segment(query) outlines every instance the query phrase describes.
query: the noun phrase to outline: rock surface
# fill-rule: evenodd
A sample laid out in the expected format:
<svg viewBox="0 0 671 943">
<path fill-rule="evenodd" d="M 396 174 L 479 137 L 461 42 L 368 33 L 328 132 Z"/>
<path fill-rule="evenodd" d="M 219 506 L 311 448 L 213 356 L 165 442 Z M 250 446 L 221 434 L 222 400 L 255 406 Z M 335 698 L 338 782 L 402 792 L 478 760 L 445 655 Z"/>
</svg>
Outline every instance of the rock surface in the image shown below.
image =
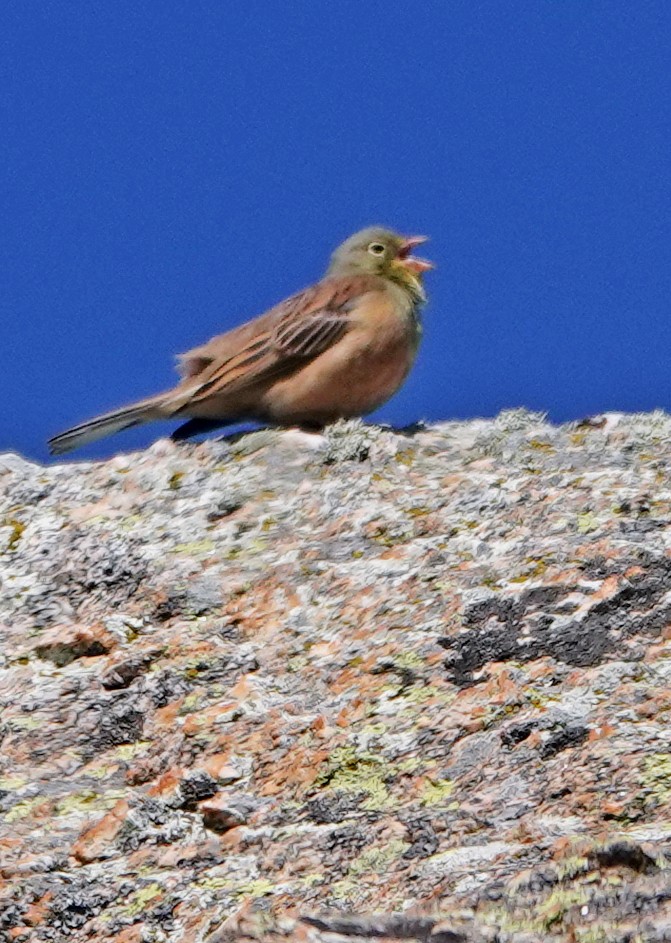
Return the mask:
<svg viewBox="0 0 671 943">
<path fill-rule="evenodd" d="M 417 939 L 441 943 L 471 940 L 655 941 L 671 939 L 671 425 L 665 414 L 605 417 L 555 428 L 535 414 L 511 410 L 496 419 L 396 431 L 352 423 L 335 425 L 322 436 L 271 430 L 191 446 L 159 442 L 149 450 L 100 463 L 39 467 L 12 455 L 0 456 L 0 937 L 12 941 L 139 941 Z"/>
</svg>

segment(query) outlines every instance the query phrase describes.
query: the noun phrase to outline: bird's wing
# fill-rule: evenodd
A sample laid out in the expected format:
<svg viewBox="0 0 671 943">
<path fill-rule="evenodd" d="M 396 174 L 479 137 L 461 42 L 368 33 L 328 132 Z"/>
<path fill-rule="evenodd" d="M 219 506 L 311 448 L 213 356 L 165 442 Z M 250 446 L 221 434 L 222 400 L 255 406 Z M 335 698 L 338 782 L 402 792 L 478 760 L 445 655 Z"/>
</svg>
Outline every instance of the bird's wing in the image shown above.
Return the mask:
<svg viewBox="0 0 671 943">
<path fill-rule="evenodd" d="M 377 280 L 368 276 L 327 279 L 288 299 L 262 316 L 212 340 L 203 346 L 190 351 L 180 357 L 184 391 L 188 387 L 190 404 L 198 402 L 214 394 L 231 393 L 291 372 L 338 341 L 351 326 L 350 311 L 362 295 L 379 287 Z"/>
</svg>

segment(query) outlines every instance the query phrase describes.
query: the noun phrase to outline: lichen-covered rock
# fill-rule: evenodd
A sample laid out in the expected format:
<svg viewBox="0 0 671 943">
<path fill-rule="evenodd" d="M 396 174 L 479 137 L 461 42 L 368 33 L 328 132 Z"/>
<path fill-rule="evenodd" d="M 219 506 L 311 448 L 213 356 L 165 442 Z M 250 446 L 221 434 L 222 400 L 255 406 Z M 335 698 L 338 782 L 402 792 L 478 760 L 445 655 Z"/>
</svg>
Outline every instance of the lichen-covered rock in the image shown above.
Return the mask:
<svg viewBox="0 0 671 943">
<path fill-rule="evenodd" d="M 270 430 L 195 445 L 158 442 L 150 450 L 98 464 L 35 466 L 14 455 L 0 456 L 0 935 L 12 941 L 147 941 L 415 939 L 441 943 L 464 941 L 662 941 L 671 934 L 671 419 L 665 415 L 611 415 L 555 428 L 539 414 L 514 409 L 494 419 L 394 430 L 354 422 L 337 424 L 322 435 Z"/>
</svg>

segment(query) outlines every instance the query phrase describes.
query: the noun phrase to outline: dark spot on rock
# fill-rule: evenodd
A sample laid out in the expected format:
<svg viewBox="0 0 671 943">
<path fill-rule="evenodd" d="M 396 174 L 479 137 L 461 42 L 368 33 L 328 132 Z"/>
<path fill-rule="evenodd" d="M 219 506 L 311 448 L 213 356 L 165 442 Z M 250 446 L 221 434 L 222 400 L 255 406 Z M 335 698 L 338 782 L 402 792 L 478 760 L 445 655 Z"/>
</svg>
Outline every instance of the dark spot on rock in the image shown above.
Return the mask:
<svg viewBox="0 0 671 943">
<path fill-rule="evenodd" d="M 169 808 L 167 804 L 157 799 L 140 794 L 135 796 L 131 802 L 129 811 L 115 838 L 116 845 L 123 854 L 128 854 L 144 844 L 168 844 L 181 840 L 187 833 L 190 826 L 187 816 L 180 812 Z"/>
<path fill-rule="evenodd" d="M 619 529 L 620 533 L 626 536 L 632 537 L 639 534 L 643 535 L 667 527 L 669 522 L 665 519 L 651 518 L 644 518 L 644 519 L 621 521 L 619 523 Z"/>
<path fill-rule="evenodd" d="M 143 682 L 143 689 L 150 698 L 154 707 L 158 708 L 163 707 L 190 692 L 194 686 L 192 682 L 184 678 L 183 674 L 174 669 L 170 668 L 151 673 Z"/>
<path fill-rule="evenodd" d="M 198 802 L 211 797 L 217 793 L 219 787 L 214 778 L 204 771 L 195 771 L 185 777 L 180 784 L 178 792 L 178 807 L 191 811 L 195 810 Z"/>
<path fill-rule="evenodd" d="M 555 603 L 569 592 L 573 591 L 573 586 L 560 585 L 558 586 L 544 586 L 532 588 L 523 592 L 520 598 L 520 605 L 525 611 L 532 608 L 537 609 L 548 607 L 552 607 Z"/>
<path fill-rule="evenodd" d="M 547 760 L 554 756 L 558 753 L 570 747 L 580 746 L 589 736 L 589 728 L 581 725 L 574 725 L 572 726 L 567 726 L 553 733 L 547 741 L 541 745 L 539 752 L 542 759 Z"/>
<path fill-rule="evenodd" d="M 49 596 L 64 596 L 75 610 L 92 599 L 104 599 L 107 608 L 112 609 L 129 600 L 136 592 L 148 573 L 149 565 L 142 555 L 140 546 L 129 538 L 100 531 L 72 530 L 65 533 L 55 552 L 45 559 L 45 569 L 39 576 L 48 588 Z"/>
<path fill-rule="evenodd" d="M 532 870 L 529 876 L 518 882 L 517 889 L 520 893 L 526 893 L 537 894 L 547 890 L 553 887 L 558 883 L 559 879 L 555 870 L 549 867 Z"/>
<path fill-rule="evenodd" d="M 27 905 L 24 903 L 9 903 L 4 900 L 0 912 L 0 930 L 7 930 L 25 926 L 23 918 Z M 9 940 L 11 939 L 8 935 L 5 939 Z"/>
<path fill-rule="evenodd" d="M 354 826 L 350 825 L 335 829 L 327 835 L 325 842 L 325 849 L 330 852 L 341 851 L 347 851 L 352 858 L 369 843 L 369 838 L 364 829 L 358 826 Z"/>
<path fill-rule="evenodd" d="M 304 809 L 309 818 L 317 824 L 325 824 L 341 822 L 352 814 L 358 809 L 365 797 L 365 793 L 347 793 L 338 791 L 331 795 L 320 796 L 307 802 Z"/>
<path fill-rule="evenodd" d="M 173 918 L 173 912 L 179 900 L 174 899 L 165 900 L 150 908 L 147 912 L 143 914 L 143 922 L 159 926 L 163 934 L 172 932 L 175 928 L 175 924 Z"/>
<path fill-rule="evenodd" d="M 87 879 L 76 876 L 68 878 L 68 887 L 55 894 L 49 913 L 48 922 L 55 928 L 68 934 L 78 929 L 103 910 L 107 905 L 131 892 L 133 885 L 127 882 L 115 886 L 99 882 L 94 883 Z"/>
<path fill-rule="evenodd" d="M 580 569 L 586 578 L 590 580 L 602 580 L 611 575 L 620 575 L 627 567 L 620 561 L 608 559 L 600 555 L 586 559 L 580 563 Z"/>
<path fill-rule="evenodd" d="M 49 661 L 58 667 L 63 667 L 83 657 L 94 657 L 109 653 L 117 644 L 114 636 L 99 624 L 88 625 L 73 623 L 66 623 L 48 629 L 35 643 L 33 650 L 38 658 Z"/>
<path fill-rule="evenodd" d="M 509 623 L 515 616 L 519 607 L 512 598 L 503 599 L 497 598 L 490 598 L 474 604 L 466 609 L 463 614 L 463 625 L 469 627 L 476 627 L 492 619 L 502 623 Z"/>
<path fill-rule="evenodd" d="M 437 640 L 450 653 L 445 663 L 449 679 L 462 687 L 475 683 L 473 674 L 489 662 L 512 660 L 526 662 L 546 655 L 571 666 L 588 667 L 599 664 L 612 655 L 639 661 L 642 653 L 627 645 L 634 636 L 657 637 L 671 620 L 671 606 L 656 607 L 671 586 L 671 559 L 642 556 L 640 560 L 619 561 L 619 574 L 634 566 L 644 566 L 644 571 L 622 580 L 613 596 L 595 602 L 584 618 L 566 623 L 556 612 L 562 598 L 573 590 L 573 586 L 542 587 L 530 590 L 516 598 L 490 598 L 467 608 L 463 615 L 464 632 Z"/>
<path fill-rule="evenodd" d="M 346 939 L 364 939 L 369 940 L 383 938 L 389 940 L 410 940 L 434 943 L 465 943 L 469 938 L 466 934 L 445 925 L 447 921 L 440 921 L 435 917 L 406 914 L 379 914 L 355 916 L 334 913 L 321 915 L 305 915 L 300 917 L 300 921 L 326 933 L 337 935 Z"/>
<path fill-rule="evenodd" d="M 550 790 L 548 793 L 548 798 L 553 799 L 560 799 L 571 794 L 572 791 L 570 787 L 566 786 L 562 786 L 558 788 Z"/>
<path fill-rule="evenodd" d="M 439 840 L 429 818 L 419 817 L 408 819 L 404 822 L 408 835 L 410 846 L 403 854 L 403 858 L 426 858 L 436 853 L 439 846 Z"/>
<path fill-rule="evenodd" d="M 383 659 L 371 668 L 371 674 L 376 675 L 388 673 L 396 675 L 398 677 L 401 686 L 399 694 L 411 687 L 416 683 L 419 677 L 418 673 L 408 666 L 398 664 L 394 661 L 389 659 Z"/>
<path fill-rule="evenodd" d="M 121 700 L 115 703 L 105 703 L 97 705 L 98 717 L 96 728 L 87 734 L 83 745 L 85 755 L 91 758 L 112 747 L 136 742 L 142 738 L 144 723 L 144 714 L 131 703 Z"/>
<path fill-rule="evenodd" d="M 199 685 L 205 684 L 209 685 L 218 683 L 222 683 L 228 686 L 233 686 L 241 674 L 247 674 L 259 670 L 259 663 L 255 656 L 249 655 L 241 655 L 236 653 L 224 655 L 210 660 L 197 663 L 192 666 L 192 671 L 198 674 L 198 681 Z"/>
<path fill-rule="evenodd" d="M 505 889 L 505 885 L 499 881 L 495 881 L 484 889 L 480 894 L 481 898 L 488 901 L 499 901 L 504 897 Z"/>
<path fill-rule="evenodd" d="M 536 726 L 534 722 L 524 722 L 510 725 L 505 729 L 501 731 L 500 736 L 502 744 L 511 749 L 528 738 Z"/>
<path fill-rule="evenodd" d="M 168 621 L 173 618 L 181 616 L 188 610 L 187 597 L 185 591 L 178 591 L 173 594 L 161 600 L 156 604 L 152 615 L 155 620 L 162 623 Z"/>
<path fill-rule="evenodd" d="M 656 861 L 635 842 L 624 840 L 612 842 L 601 848 L 595 850 L 590 853 L 590 857 L 599 867 L 615 867 L 624 866 L 640 873 L 653 873 L 659 870 Z"/>
<path fill-rule="evenodd" d="M 243 506 L 243 500 L 231 496 L 221 498 L 207 514 L 207 521 L 214 522 L 223 519 L 233 514 Z"/>
</svg>

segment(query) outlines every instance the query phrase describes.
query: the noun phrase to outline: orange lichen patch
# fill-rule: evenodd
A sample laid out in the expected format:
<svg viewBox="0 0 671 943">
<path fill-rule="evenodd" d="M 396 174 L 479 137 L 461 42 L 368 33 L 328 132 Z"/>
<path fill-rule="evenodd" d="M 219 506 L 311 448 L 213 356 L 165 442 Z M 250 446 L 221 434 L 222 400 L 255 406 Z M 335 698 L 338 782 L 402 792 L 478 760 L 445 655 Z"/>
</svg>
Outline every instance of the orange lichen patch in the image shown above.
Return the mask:
<svg viewBox="0 0 671 943">
<path fill-rule="evenodd" d="M 585 788 L 580 791 L 576 792 L 572 798 L 577 810 L 578 809 L 590 810 L 594 808 L 595 802 L 595 796 L 599 794 L 598 788 L 588 789 L 590 788 Z"/>
<path fill-rule="evenodd" d="M 7 835 L 3 835 L 0 839 L 0 851 L 3 851 L 3 855 L 9 853 L 14 850 L 23 848 L 24 844 L 23 840 L 11 834 Z M 0 858 L 0 867 L 3 867 L 2 862 L 3 858 Z"/>
<path fill-rule="evenodd" d="M 374 676 L 368 673 L 362 673 L 362 668 L 360 664 L 354 664 L 354 665 L 346 667 L 330 682 L 329 687 L 333 695 L 337 695 L 350 690 L 361 690 L 365 687 L 367 696 L 374 691 L 381 691 L 388 683 L 388 679 L 385 679 L 383 675 L 378 675 Z M 375 663 L 372 659 L 370 664 Z"/>
<path fill-rule="evenodd" d="M 270 775 L 263 775 L 268 769 L 260 771 L 262 782 L 259 789 L 260 794 L 264 796 L 276 795 L 284 790 L 288 796 L 296 796 L 304 792 L 306 788 L 313 784 L 319 773 L 321 764 L 329 757 L 329 751 L 324 749 L 313 750 L 296 745 L 290 752 L 271 766 Z"/>
<path fill-rule="evenodd" d="M 637 566 L 632 566 L 625 570 L 623 575 L 625 579 L 631 579 L 634 577 L 644 575 L 645 571 L 641 566 L 635 565 Z"/>
<path fill-rule="evenodd" d="M 103 516 L 110 521 L 126 516 L 134 505 L 133 497 L 127 497 L 119 491 L 106 495 L 99 500 L 95 502 L 71 509 L 70 517 L 73 522 L 81 524 Z"/>
<path fill-rule="evenodd" d="M 230 690 L 228 694 L 229 697 L 240 700 L 246 700 L 252 695 L 256 688 L 255 682 L 253 676 L 247 675 L 243 675 Z"/>
<path fill-rule="evenodd" d="M 222 842 L 219 836 L 212 835 L 205 840 L 187 846 L 181 845 L 177 847 L 162 847 L 154 850 L 155 863 L 158 868 L 172 869 L 186 862 L 194 862 L 212 860 L 216 860 L 221 856 L 222 848 Z"/>
<path fill-rule="evenodd" d="M 542 735 L 540 731 L 533 731 L 525 741 L 526 745 L 531 748 L 537 748 L 543 743 L 543 739 Z"/>
<path fill-rule="evenodd" d="M 637 705 L 636 710 L 639 717 L 643 719 L 647 719 L 655 717 L 660 711 L 661 705 L 657 699 L 650 699 Z"/>
<path fill-rule="evenodd" d="M 222 783 L 230 783 L 241 778 L 242 774 L 240 768 L 231 762 L 231 751 L 214 754 L 201 761 L 200 767 L 216 780 Z"/>
<path fill-rule="evenodd" d="M 365 702 L 359 698 L 355 698 L 340 710 L 335 719 L 336 726 L 340 728 L 346 728 L 363 719 L 366 714 Z"/>
<path fill-rule="evenodd" d="M 603 800 L 601 807 L 601 811 L 604 817 L 617 818 L 621 817 L 625 812 L 627 803 L 624 801 L 619 801 L 612 799 Z"/>
<path fill-rule="evenodd" d="M 77 860 L 86 864 L 107 856 L 113 853 L 112 843 L 126 819 L 129 811 L 129 806 L 126 800 L 120 799 L 110 811 L 93 825 L 83 831 L 72 847 L 72 853 Z"/>
<path fill-rule="evenodd" d="M 174 730 L 176 725 L 177 719 L 185 699 L 182 695 L 164 706 L 157 709 L 153 712 L 152 719 L 152 726 L 156 731 L 166 728 L 170 730 Z"/>
<path fill-rule="evenodd" d="M 12 941 L 17 941 L 17 943 L 23 939 L 28 939 L 28 930 L 24 927 L 12 927 L 6 931 L 8 939 Z"/>
<path fill-rule="evenodd" d="M 330 656 L 335 656 L 342 651 L 342 644 L 341 640 L 333 639 L 334 640 L 317 642 L 311 649 L 311 656 L 315 658 L 326 658 Z"/>
<path fill-rule="evenodd" d="M 36 926 L 43 923 L 49 911 L 51 902 L 53 899 L 53 892 L 47 892 L 31 904 L 27 909 L 23 915 L 23 921 L 30 926 Z"/>
<path fill-rule="evenodd" d="M 177 904 L 173 909 L 172 913 L 180 928 L 180 933 L 185 941 L 205 940 L 205 930 L 217 925 L 218 921 L 214 922 L 214 914 L 203 914 L 202 909 L 196 900 L 187 899 L 186 901 Z"/>
<path fill-rule="evenodd" d="M 591 560 L 597 558 L 606 561 L 616 561 L 620 556 L 620 551 L 618 547 L 612 543 L 611 538 L 603 538 L 594 540 L 587 543 L 580 543 L 574 549 L 573 559 L 578 561 L 585 560 Z"/>
<path fill-rule="evenodd" d="M 325 716 L 320 715 L 312 722 L 311 727 L 315 734 L 323 739 L 327 739 L 333 736 L 335 728 L 329 724 L 329 722 Z"/>
<path fill-rule="evenodd" d="M 489 703 L 500 704 L 511 702 L 519 699 L 521 694 L 520 685 L 510 670 L 503 667 L 494 668 L 492 674 L 484 686 L 484 690 L 486 693 L 486 699 Z"/>
<path fill-rule="evenodd" d="M 230 723 L 240 715 L 240 705 L 238 701 L 228 701 L 223 703 L 219 703 L 184 716 L 182 727 L 184 735 L 191 736 L 204 731 L 215 730 L 222 725 Z"/>
<path fill-rule="evenodd" d="M 225 858 L 226 855 L 239 853 L 246 843 L 249 831 L 245 826 L 237 826 L 229 829 L 218 837 L 220 844 L 222 857 Z"/>
<path fill-rule="evenodd" d="M 177 767 L 166 771 L 154 785 L 150 787 L 147 794 L 153 796 L 160 796 L 164 798 L 175 794 L 185 775 L 185 770 L 181 768 Z"/>
<path fill-rule="evenodd" d="M 435 669 L 442 665 L 444 658 L 444 652 L 440 651 L 428 652 L 423 656 L 426 663 L 427 667 Z"/>
<path fill-rule="evenodd" d="M 143 924 L 139 923 L 134 925 L 124 928 L 113 936 L 107 938 L 111 943 L 142 943 L 144 936 Z"/>
</svg>

